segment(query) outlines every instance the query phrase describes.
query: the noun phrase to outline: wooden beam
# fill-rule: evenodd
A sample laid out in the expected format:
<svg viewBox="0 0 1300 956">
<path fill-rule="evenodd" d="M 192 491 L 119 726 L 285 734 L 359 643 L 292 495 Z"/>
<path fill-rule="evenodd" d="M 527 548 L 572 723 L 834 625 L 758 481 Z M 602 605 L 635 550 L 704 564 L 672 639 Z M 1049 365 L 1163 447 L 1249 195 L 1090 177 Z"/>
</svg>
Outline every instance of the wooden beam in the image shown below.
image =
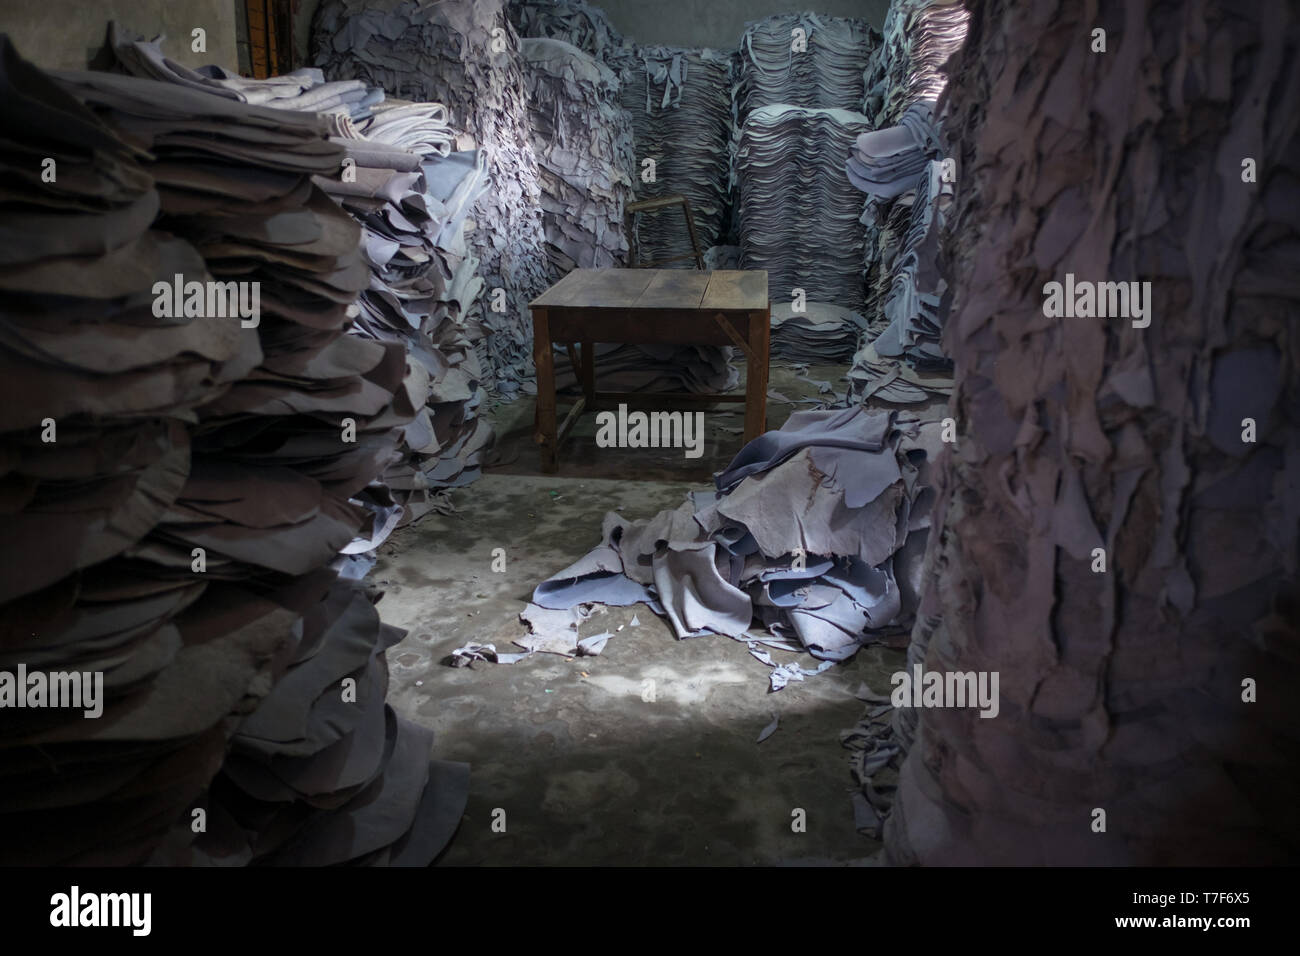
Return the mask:
<svg viewBox="0 0 1300 956">
<path fill-rule="evenodd" d="M 557 450 L 573 427 L 586 409 L 586 398 L 580 396 L 568 412 L 558 431 L 556 442 Z"/>
<path fill-rule="evenodd" d="M 595 398 L 602 403 L 608 400 L 622 401 L 630 406 L 651 407 L 660 404 L 682 403 L 689 404 L 740 403 L 747 402 L 746 395 L 685 393 L 673 392 L 627 392 L 595 391 Z"/>
<path fill-rule="evenodd" d="M 751 348 L 747 340 L 736 330 L 727 317 L 719 312 L 713 314 L 713 318 L 717 323 L 740 349 L 746 357 L 748 359 L 753 357 Z"/>
<path fill-rule="evenodd" d="M 749 330 L 750 349 L 747 364 L 745 429 L 744 438 L 746 443 L 754 440 L 766 430 L 766 408 L 769 365 L 770 307 L 750 313 Z"/>
<path fill-rule="evenodd" d="M 581 344 L 581 368 L 580 381 L 589 405 L 594 409 L 595 399 L 595 376 L 594 353 L 594 342 L 584 340 Z"/>
<path fill-rule="evenodd" d="M 554 472 L 558 466 L 557 452 L 556 403 L 553 350 L 549 329 L 548 311 L 544 308 L 533 308 L 532 313 L 534 332 L 534 361 L 536 370 L 537 390 L 536 402 L 537 422 L 535 439 L 541 447 L 541 467 L 543 471 Z"/>
</svg>

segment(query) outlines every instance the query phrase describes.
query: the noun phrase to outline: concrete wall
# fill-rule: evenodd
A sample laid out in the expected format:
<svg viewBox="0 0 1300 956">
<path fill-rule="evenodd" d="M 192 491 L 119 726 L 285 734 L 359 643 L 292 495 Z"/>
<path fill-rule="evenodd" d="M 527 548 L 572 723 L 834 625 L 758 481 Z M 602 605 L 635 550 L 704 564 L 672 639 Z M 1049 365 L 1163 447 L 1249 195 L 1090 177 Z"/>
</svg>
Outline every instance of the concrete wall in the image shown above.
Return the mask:
<svg viewBox="0 0 1300 956">
<path fill-rule="evenodd" d="M 236 39 L 236 3 L 242 0 L 0 0 L 0 31 L 8 34 L 22 56 L 47 69 L 81 69 L 99 51 L 104 41 L 108 20 L 117 20 L 120 25 L 149 38 L 161 33 L 166 35 L 164 49 L 172 59 L 191 67 L 213 62 L 231 69 L 237 68 Z M 191 53 L 191 30 L 201 26 L 206 32 L 206 53 Z"/>
<path fill-rule="evenodd" d="M 831 16 L 865 19 L 878 29 L 882 26 L 889 0 L 743 0 L 661 0 L 657 2 L 642 0 L 598 0 L 593 5 L 603 8 L 613 25 L 621 32 L 642 44 L 735 49 L 747 22 L 775 14 L 808 11 Z"/>
<path fill-rule="evenodd" d="M 643 44 L 735 49 L 746 23 L 774 14 L 808 11 L 834 16 L 866 19 L 878 29 L 883 25 L 888 0 L 593 0 L 592 5 L 603 9 L 620 32 Z M 296 49 L 301 62 L 309 62 L 310 21 L 320 0 L 299 0 L 295 14 Z"/>
<path fill-rule="evenodd" d="M 0 32 L 8 33 L 22 55 L 47 68 L 82 68 L 100 47 L 110 18 L 149 38 L 160 32 L 168 36 L 164 48 L 172 58 L 190 67 L 212 62 L 236 70 L 240 65 L 236 47 L 236 9 L 242 9 L 242 0 L 0 0 Z M 656 0 L 598 0 L 594 5 L 603 8 L 617 29 L 640 43 L 695 47 L 735 48 L 746 22 L 776 13 L 810 10 L 834 16 L 863 18 L 880 28 L 889 0 Z M 319 0 L 296 0 L 295 45 L 301 62 L 306 62 L 310 22 Z M 207 54 L 190 53 L 190 30 L 201 25 L 207 32 Z"/>
</svg>

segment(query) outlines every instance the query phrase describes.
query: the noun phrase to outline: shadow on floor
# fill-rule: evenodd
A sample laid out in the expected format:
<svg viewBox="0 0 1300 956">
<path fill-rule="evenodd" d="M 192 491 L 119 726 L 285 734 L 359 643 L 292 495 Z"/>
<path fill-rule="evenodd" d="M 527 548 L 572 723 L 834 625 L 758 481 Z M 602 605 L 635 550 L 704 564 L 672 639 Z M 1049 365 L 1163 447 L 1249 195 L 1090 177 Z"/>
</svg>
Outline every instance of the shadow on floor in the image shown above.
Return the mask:
<svg viewBox="0 0 1300 956">
<path fill-rule="evenodd" d="M 516 664 L 452 668 L 443 663 L 452 649 L 468 641 L 489 642 L 504 650 L 526 631 L 517 617 L 537 583 L 572 562 L 600 540 L 601 517 L 612 509 L 634 519 L 678 506 L 694 483 L 495 473 L 456 493 L 457 514 L 431 515 L 386 543 L 370 579 L 386 592 L 380 607 L 384 620 L 409 632 L 388 654 L 392 675 L 389 699 L 402 713 L 436 730 L 434 756 L 471 763 L 471 792 L 466 819 L 441 863 L 477 865 L 728 865 L 862 862 L 880 847 L 854 830 L 847 758 L 837 734 L 855 723 L 863 706 L 852 694 L 864 679 L 875 691 L 888 690 L 890 674 L 904 665 L 904 652 L 872 646 L 852 660 L 774 694 L 767 692 L 769 669 L 749 655 L 745 645 L 721 636 L 675 640 L 668 625 L 643 606 L 611 609 L 584 622 L 580 635 L 615 632 L 601 656 L 571 659 L 539 653 Z M 755 741 L 775 713 L 781 727 L 760 745 Z M 493 549 L 505 549 L 505 571 L 492 571 Z M 796 810 L 804 810 L 805 832 L 792 830 Z M 498 811 L 504 811 L 505 833 L 493 831 Z"/>
<path fill-rule="evenodd" d="M 688 459 L 680 448 L 609 449 L 596 446 L 596 430 L 596 414 L 584 413 L 560 449 L 560 477 L 633 478 L 640 480 L 709 482 L 713 473 L 723 468 L 743 446 L 744 404 L 732 403 L 704 407 L 705 436 L 701 458 Z M 539 452 L 534 440 L 534 397 L 525 396 L 511 403 L 489 403 L 483 412 L 495 429 L 496 441 L 484 473 L 541 475 Z M 847 387 L 844 366 L 811 366 L 801 375 L 788 366 L 774 365 L 770 368 L 767 428 L 778 429 L 794 411 L 816 407 L 817 402 L 835 397 L 821 392 L 815 382 L 826 382 L 841 395 Z M 573 396 L 559 396 L 560 421 L 573 401 Z M 653 393 L 647 393 L 645 408 L 653 408 Z M 743 394 L 745 376 L 742 369 L 740 386 L 735 394 Z"/>
</svg>

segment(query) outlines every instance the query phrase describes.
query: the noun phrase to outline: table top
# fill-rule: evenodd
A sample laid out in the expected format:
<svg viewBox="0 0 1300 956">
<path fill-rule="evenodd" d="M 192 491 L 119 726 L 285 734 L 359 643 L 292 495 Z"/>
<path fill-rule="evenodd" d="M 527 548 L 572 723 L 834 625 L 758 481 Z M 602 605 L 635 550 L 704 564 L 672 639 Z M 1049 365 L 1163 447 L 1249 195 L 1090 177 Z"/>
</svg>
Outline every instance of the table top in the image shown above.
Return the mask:
<svg viewBox="0 0 1300 956">
<path fill-rule="evenodd" d="M 765 310 L 768 306 L 767 272 L 762 270 L 728 270 L 706 271 L 679 269 L 577 269 L 570 273 L 529 304 L 534 307 L 571 308 L 712 310 L 721 311 L 746 311 Z"/>
</svg>

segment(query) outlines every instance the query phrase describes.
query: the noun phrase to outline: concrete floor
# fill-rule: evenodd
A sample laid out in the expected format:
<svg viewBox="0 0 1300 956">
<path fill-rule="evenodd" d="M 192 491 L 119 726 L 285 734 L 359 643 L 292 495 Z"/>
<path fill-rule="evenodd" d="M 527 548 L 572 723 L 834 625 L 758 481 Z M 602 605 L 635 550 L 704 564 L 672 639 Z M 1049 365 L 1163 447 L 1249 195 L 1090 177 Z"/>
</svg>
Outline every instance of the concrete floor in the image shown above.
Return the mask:
<svg viewBox="0 0 1300 956">
<path fill-rule="evenodd" d="M 741 445 L 740 435 L 726 431 L 740 414 L 707 413 L 711 437 L 704 458 L 688 463 L 679 451 L 595 449 L 590 417 L 562 450 L 560 474 L 540 475 L 531 438 L 532 400 L 496 407 L 500 466 L 454 496 L 457 514 L 431 515 L 387 542 L 369 580 L 387 591 L 379 607 L 386 622 L 409 629 L 407 637 L 389 652 L 392 677 L 389 700 L 404 714 L 436 730 L 435 756 L 471 763 L 471 798 L 459 833 L 439 862 L 455 865 L 712 865 L 863 863 L 880 847 L 854 830 L 849 794 L 852 784 L 837 732 L 853 725 L 863 708 L 853 694 L 863 679 L 879 692 L 904 661 L 904 652 L 873 646 L 854 659 L 774 694 L 767 692 L 769 669 L 750 656 L 743 644 L 721 636 L 676 641 L 669 626 L 644 606 L 598 610 L 579 633 L 617 632 L 600 656 L 570 659 L 542 653 L 512 665 L 448 666 L 449 651 L 469 641 L 493 643 L 504 652 L 527 630 L 518 617 L 536 584 L 598 544 L 602 516 L 613 509 L 633 519 L 680 505 L 688 489 L 703 487 Z M 817 391 L 785 370 L 773 368 L 773 388 L 792 398 Z M 779 425 L 798 406 L 773 404 L 768 427 Z M 760 745 L 756 737 L 776 714 L 780 729 Z M 504 573 L 491 571 L 493 548 L 508 554 Z M 843 369 L 813 369 L 810 378 L 835 380 Z M 802 833 L 792 829 L 798 809 L 807 823 Z M 778 663 L 796 656 L 772 651 Z"/>
</svg>

